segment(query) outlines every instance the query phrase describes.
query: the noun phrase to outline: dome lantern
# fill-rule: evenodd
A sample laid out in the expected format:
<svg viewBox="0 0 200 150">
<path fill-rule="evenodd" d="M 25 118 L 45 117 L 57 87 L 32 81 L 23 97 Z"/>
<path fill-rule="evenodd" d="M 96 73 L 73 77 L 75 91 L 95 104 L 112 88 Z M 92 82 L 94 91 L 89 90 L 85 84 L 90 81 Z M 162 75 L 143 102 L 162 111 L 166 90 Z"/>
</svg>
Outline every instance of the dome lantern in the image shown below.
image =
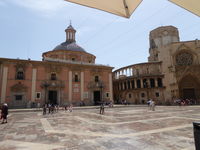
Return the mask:
<svg viewBox="0 0 200 150">
<path fill-rule="evenodd" d="M 65 31 L 66 33 L 66 42 L 71 42 L 69 43 L 75 42 L 75 35 L 76 31 L 72 26 L 70 21 L 70 24 Z"/>
</svg>

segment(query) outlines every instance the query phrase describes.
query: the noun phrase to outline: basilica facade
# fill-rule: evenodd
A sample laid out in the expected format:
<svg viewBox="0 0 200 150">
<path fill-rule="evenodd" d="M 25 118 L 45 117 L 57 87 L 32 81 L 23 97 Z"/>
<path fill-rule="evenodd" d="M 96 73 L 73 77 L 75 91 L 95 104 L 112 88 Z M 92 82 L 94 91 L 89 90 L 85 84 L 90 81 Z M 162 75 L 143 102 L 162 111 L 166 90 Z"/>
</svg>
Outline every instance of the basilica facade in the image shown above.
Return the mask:
<svg viewBox="0 0 200 150">
<path fill-rule="evenodd" d="M 126 66 L 122 68 L 118 69 L 113 72 L 113 79 L 114 97 L 116 104 L 124 100 L 125 100 L 129 103 L 146 103 L 148 99 L 154 99 L 157 104 L 165 104 L 169 103 L 172 104 L 175 99 L 193 99 L 196 103 L 200 103 L 200 40 L 186 41 L 180 41 L 178 29 L 172 26 L 163 26 L 157 28 L 150 32 L 149 39 L 150 44 L 148 62 Z"/>
<path fill-rule="evenodd" d="M 46 103 L 50 103 L 62 105 L 66 105 L 70 104 L 77 105 L 81 104 L 90 105 L 95 105 L 100 103 L 103 101 L 108 102 L 113 101 L 113 97 L 112 76 L 112 71 L 113 67 L 107 66 L 105 65 L 95 64 L 95 56 L 87 52 L 81 47 L 76 43 L 75 36 L 76 31 L 70 24 L 66 30 L 66 40 L 62 43 L 55 47 L 53 50 L 42 53 L 42 61 L 25 60 L 4 58 L 0 58 L 0 102 L 2 103 L 7 102 L 10 108 L 23 108 L 30 107 L 38 103 L 42 104 Z"/>
</svg>

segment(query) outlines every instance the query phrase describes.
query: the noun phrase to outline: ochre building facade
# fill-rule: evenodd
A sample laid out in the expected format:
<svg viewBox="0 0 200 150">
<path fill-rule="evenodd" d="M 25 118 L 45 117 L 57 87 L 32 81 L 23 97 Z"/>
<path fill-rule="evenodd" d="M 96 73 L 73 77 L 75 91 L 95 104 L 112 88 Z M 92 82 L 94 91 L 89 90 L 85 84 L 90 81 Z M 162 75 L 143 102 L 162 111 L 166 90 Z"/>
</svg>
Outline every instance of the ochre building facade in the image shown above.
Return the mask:
<svg viewBox="0 0 200 150">
<path fill-rule="evenodd" d="M 150 32 L 149 40 L 150 44 L 148 62 L 144 63 L 136 64 L 124 67 L 117 70 L 113 72 L 113 78 L 114 96 L 115 102 L 120 102 L 125 99 L 128 103 L 145 103 L 149 99 L 153 99 L 159 104 L 173 103 L 174 99 L 192 99 L 196 101 L 194 102 L 200 103 L 200 40 L 186 41 L 180 41 L 178 29 L 172 26 L 162 26 Z"/>
<path fill-rule="evenodd" d="M 20 108 L 31 107 L 38 103 L 42 104 L 46 103 L 50 103 L 62 105 L 67 105 L 72 104 L 77 105 L 82 104 L 89 105 L 93 105 L 98 104 L 102 101 L 108 102 L 113 101 L 113 97 L 112 76 L 112 71 L 113 67 L 102 65 L 95 64 L 95 56 L 87 52 L 77 44 L 76 45 L 75 36 L 76 31 L 70 24 L 66 30 L 66 41 L 57 46 L 51 51 L 46 52 L 42 54 L 43 59 L 42 61 L 24 60 L 16 59 L 0 58 L 0 102 L 2 103 L 7 102 L 10 108 Z"/>
</svg>

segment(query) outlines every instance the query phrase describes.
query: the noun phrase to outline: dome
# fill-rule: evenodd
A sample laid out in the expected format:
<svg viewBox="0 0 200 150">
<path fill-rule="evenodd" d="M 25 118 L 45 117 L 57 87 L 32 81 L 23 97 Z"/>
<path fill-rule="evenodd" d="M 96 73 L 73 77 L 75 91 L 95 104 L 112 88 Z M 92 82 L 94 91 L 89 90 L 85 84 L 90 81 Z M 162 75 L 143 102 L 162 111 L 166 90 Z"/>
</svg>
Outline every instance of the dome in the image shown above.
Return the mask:
<svg viewBox="0 0 200 150">
<path fill-rule="evenodd" d="M 64 42 L 54 48 L 53 50 L 68 50 L 73 51 L 86 52 L 83 48 L 76 44 L 76 42 L 71 42 L 67 41 L 65 42 Z"/>
</svg>

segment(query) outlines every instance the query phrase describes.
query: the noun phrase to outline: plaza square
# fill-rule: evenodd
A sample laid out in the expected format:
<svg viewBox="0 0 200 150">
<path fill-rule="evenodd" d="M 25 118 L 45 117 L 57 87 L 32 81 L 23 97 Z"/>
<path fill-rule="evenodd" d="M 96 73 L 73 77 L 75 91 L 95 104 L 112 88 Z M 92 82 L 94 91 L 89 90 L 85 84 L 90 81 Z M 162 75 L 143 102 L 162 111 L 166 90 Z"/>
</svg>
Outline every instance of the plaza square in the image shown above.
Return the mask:
<svg viewBox="0 0 200 150">
<path fill-rule="evenodd" d="M 19 112 L 12 110 L 9 114 L 8 119 L 8 123 L 0 125 L 0 150 L 59 150 L 194 150 L 195 148 L 194 144 L 193 129 L 192 123 L 195 121 L 200 121 L 200 106 L 186 106 L 182 107 L 176 106 L 156 106 L 156 110 L 152 111 L 146 106 L 141 106 L 132 105 L 128 106 L 115 106 L 111 108 L 106 107 L 104 115 L 99 114 L 99 107 L 84 107 L 74 108 L 73 112 L 63 110 L 59 110 L 57 113 L 42 115 L 42 111 L 31 110 L 28 112 L 19 111 Z"/>
</svg>

